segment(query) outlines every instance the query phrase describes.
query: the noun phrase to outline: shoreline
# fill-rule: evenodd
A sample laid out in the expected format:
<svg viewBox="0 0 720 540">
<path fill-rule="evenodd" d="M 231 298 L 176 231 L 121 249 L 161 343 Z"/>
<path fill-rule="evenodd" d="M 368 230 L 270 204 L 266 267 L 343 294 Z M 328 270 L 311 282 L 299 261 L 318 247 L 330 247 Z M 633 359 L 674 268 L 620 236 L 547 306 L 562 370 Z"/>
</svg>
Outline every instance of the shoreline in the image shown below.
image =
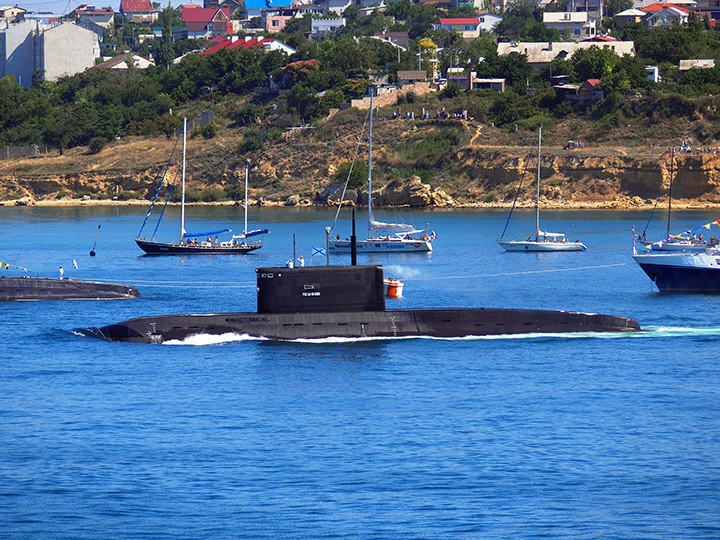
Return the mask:
<svg viewBox="0 0 720 540">
<path fill-rule="evenodd" d="M 148 206 L 150 201 L 142 200 L 87 200 L 65 199 L 41 200 L 36 201 L 24 199 L 0 201 L 0 206 L 73 207 L 88 206 L 88 207 L 117 206 Z M 543 210 L 617 210 L 627 211 L 636 210 L 652 210 L 656 203 L 619 201 L 580 202 L 574 201 L 542 201 Z M 413 210 L 487 209 L 494 210 L 510 209 L 513 203 L 495 202 L 474 202 L 472 203 L 457 203 L 453 205 L 441 206 L 412 207 Z M 249 206 L 255 207 L 294 208 L 335 208 L 335 205 L 306 204 L 287 205 L 283 202 L 269 202 L 265 201 L 259 205 L 257 200 L 250 199 Z M 703 210 L 720 209 L 720 203 L 692 202 L 685 202 L 673 200 L 673 210 Z M 216 202 L 201 202 L 185 203 L 186 206 L 242 206 L 242 202 L 234 201 L 218 201 Z M 524 201 L 515 204 L 516 209 L 535 209 L 534 201 Z M 378 208 L 411 208 L 408 204 L 401 206 L 387 206 Z M 180 203 L 170 202 L 168 206 L 180 206 Z M 662 211 L 663 205 L 657 205 Z M 361 209 L 366 206 L 356 206 Z"/>
</svg>

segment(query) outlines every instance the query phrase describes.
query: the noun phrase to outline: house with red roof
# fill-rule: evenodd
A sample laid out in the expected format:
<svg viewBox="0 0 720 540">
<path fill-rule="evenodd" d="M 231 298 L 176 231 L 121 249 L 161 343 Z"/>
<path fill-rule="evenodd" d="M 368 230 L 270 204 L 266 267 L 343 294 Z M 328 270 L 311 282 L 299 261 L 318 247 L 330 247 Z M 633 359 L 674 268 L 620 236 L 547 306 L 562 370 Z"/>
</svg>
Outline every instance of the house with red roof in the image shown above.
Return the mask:
<svg viewBox="0 0 720 540">
<path fill-rule="evenodd" d="M 229 9 L 225 8 L 193 8 L 191 9 L 183 9 L 182 14 L 182 20 L 186 28 L 188 38 L 205 39 L 209 39 L 218 36 L 233 34 L 233 25 Z"/>
<path fill-rule="evenodd" d="M 440 18 L 439 23 L 433 24 L 433 29 L 438 30 L 443 29 L 452 32 L 460 33 L 464 39 L 475 39 L 479 36 L 480 22 L 478 17 L 472 17 L 470 18 Z"/>
<path fill-rule="evenodd" d="M 599 79 L 589 79 L 580 84 L 559 84 L 553 86 L 558 96 L 568 100 L 574 107 L 583 108 L 604 98 L 604 93 Z"/>
<path fill-rule="evenodd" d="M 90 22 L 98 25 L 104 28 L 112 28 L 114 25 L 114 12 L 111 6 L 98 9 L 94 6 L 84 5 L 80 5 L 71 12 L 70 12 L 69 16 L 76 17 L 79 22 Z"/>
<path fill-rule="evenodd" d="M 276 39 L 248 36 L 241 37 L 237 36 L 232 36 L 227 39 L 214 45 L 202 54 L 206 56 L 212 54 L 224 49 L 230 50 L 237 49 L 261 48 L 270 51 L 278 51 L 283 52 L 289 56 L 295 53 L 295 49 Z"/>
<path fill-rule="evenodd" d="M 671 3 L 655 3 L 640 9 L 648 14 L 642 20 L 643 24 L 646 28 L 671 27 L 675 24 L 679 24 L 686 25 L 688 22 L 689 10 Z"/>
<path fill-rule="evenodd" d="M 152 23 L 158 18 L 159 10 L 151 5 L 149 0 L 121 0 L 120 5 L 120 13 L 127 19 L 135 23 Z"/>
</svg>

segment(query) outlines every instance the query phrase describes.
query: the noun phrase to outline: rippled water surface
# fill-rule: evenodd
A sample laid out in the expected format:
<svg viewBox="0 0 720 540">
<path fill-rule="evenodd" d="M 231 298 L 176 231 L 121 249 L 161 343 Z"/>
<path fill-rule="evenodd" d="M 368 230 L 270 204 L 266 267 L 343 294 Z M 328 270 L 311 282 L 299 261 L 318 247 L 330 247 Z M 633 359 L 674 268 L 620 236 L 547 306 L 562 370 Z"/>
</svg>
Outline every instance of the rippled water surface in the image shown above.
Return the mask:
<svg viewBox="0 0 720 540">
<path fill-rule="evenodd" d="M 221 339 L 198 336 L 191 343 L 164 345 L 111 343 L 77 335 L 72 329 L 158 313 L 252 311 L 255 307 L 254 267 L 283 264 L 292 255 L 294 232 L 297 252 L 310 261 L 313 247 L 322 247 L 331 210 L 253 209 L 251 225 L 271 228 L 263 249 L 246 256 L 145 257 L 132 241 L 145 214 L 144 208 L 1 208 L 2 262 L 12 265 L 4 274 L 17 275 L 14 264 L 51 277 L 62 263 L 66 277 L 108 280 L 137 285 L 143 296 L 139 300 L 111 302 L 39 302 L 2 304 L 0 373 L 0 537 L 7 538 L 575 538 L 720 538 L 720 378 L 718 362 L 720 295 L 659 295 L 631 258 L 631 226 L 644 227 L 647 213 L 544 212 L 545 226 L 583 239 L 587 253 L 505 254 L 495 243 L 507 217 L 502 212 L 440 211 L 401 215 L 417 224 L 429 221 L 439 237 L 432 255 L 367 255 L 360 261 L 384 264 L 387 275 L 405 279 L 405 297 L 388 301 L 388 308 L 459 306 L 522 307 L 604 312 L 636 318 L 649 331 L 632 335 L 530 336 L 449 340 L 419 339 L 282 343 L 227 336 Z M 242 208 L 189 208 L 188 230 L 242 226 Z M 719 218 L 711 213 L 681 212 L 673 217 L 679 230 Z M 508 234 L 523 239 L 533 227 L 532 213 L 519 213 Z M 162 240 L 177 237 L 177 210 L 171 209 L 157 235 Z M 99 224 L 101 228 L 95 258 L 88 257 Z M 346 218 L 339 225 L 342 236 L 350 233 Z"/>
</svg>

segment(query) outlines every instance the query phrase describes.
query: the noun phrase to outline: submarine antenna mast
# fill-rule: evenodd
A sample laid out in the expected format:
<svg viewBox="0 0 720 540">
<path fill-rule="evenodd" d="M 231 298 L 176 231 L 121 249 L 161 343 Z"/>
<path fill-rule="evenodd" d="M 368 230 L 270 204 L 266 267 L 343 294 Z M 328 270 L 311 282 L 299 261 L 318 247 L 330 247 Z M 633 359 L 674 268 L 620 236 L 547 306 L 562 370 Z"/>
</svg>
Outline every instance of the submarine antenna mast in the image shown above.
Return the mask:
<svg viewBox="0 0 720 540">
<path fill-rule="evenodd" d="M 326 266 L 330 266 L 329 251 L 329 237 L 331 229 L 330 227 L 326 227 L 325 229 L 326 235 Z"/>
<path fill-rule="evenodd" d="M 245 192 L 244 215 L 244 231 L 243 231 L 245 243 L 247 243 L 248 219 L 248 176 L 249 172 L 250 160 L 246 158 L 245 183 Z"/>
<path fill-rule="evenodd" d="M 357 245 L 355 223 L 355 210 L 353 207 L 352 212 L 352 232 L 350 240 L 351 240 L 351 265 L 357 265 Z"/>
</svg>

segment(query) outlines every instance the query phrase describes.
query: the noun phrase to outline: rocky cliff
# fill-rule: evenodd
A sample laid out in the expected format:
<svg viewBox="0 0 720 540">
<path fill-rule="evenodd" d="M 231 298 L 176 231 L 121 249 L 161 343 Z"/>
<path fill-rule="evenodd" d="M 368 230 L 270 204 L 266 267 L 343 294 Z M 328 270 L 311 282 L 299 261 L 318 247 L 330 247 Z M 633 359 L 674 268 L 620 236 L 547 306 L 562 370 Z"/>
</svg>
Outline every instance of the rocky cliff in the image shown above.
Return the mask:
<svg viewBox="0 0 720 540">
<path fill-rule="evenodd" d="M 377 205 L 446 206 L 506 206 L 512 203 L 521 178 L 523 183 L 519 199 L 521 205 L 532 205 L 535 199 L 536 157 L 529 157 L 529 147 L 495 146 L 486 141 L 467 144 L 422 177 L 391 172 L 410 168 L 393 151 L 393 134 L 389 131 L 374 154 L 374 185 L 379 189 L 374 195 Z M 63 199 L 88 201 L 152 197 L 163 173 L 174 141 L 136 139 L 114 143 L 95 156 L 83 151 L 0 162 L 0 200 L 26 204 Z M 656 149 L 599 147 L 574 150 L 549 145 L 544 147 L 541 162 L 541 192 L 545 205 L 557 207 L 636 207 L 652 205 L 659 195 L 666 199 L 671 173 L 670 156 Z M 266 147 L 250 155 L 251 197 L 265 204 L 327 204 L 337 204 L 337 190 L 329 190 L 340 164 L 352 159 L 357 142 L 350 134 L 329 142 L 312 138 Z M 194 140 L 188 142 L 187 188 L 198 191 L 211 187 L 233 191 L 236 198 L 244 173 L 244 156 L 230 160 L 228 156 L 237 155 L 237 140 Z M 680 206 L 720 206 L 720 154 L 706 153 L 676 155 L 673 167 L 673 200 Z M 367 195 L 361 191 L 348 193 L 354 204 L 366 205 Z M 178 166 L 173 164 L 166 177 L 171 180 L 178 171 Z M 395 137 L 402 141 L 405 133 Z"/>
</svg>

